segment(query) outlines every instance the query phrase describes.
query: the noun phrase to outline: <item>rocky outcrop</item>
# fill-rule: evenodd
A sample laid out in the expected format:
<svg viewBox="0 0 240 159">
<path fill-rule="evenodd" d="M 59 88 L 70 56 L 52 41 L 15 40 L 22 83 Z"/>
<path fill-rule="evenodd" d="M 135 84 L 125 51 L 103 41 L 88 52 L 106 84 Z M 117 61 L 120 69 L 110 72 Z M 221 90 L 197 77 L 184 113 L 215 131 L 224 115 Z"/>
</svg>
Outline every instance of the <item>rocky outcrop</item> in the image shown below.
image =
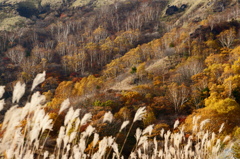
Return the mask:
<svg viewBox="0 0 240 159">
<path fill-rule="evenodd" d="M 180 12 L 184 11 L 187 7 L 187 4 L 182 4 L 179 8 L 176 6 L 175 5 L 169 6 L 168 7 L 166 11 L 166 15 L 172 15 L 177 13 Z"/>
<path fill-rule="evenodd" d="M 167 10 L 166 11 L 167 16 L 168 15 L 172 15 L 178 12 L 179 8 L 178 10 L 178 7 L 173 5 L 174 6 L 168 6 Z"/>
</svg>

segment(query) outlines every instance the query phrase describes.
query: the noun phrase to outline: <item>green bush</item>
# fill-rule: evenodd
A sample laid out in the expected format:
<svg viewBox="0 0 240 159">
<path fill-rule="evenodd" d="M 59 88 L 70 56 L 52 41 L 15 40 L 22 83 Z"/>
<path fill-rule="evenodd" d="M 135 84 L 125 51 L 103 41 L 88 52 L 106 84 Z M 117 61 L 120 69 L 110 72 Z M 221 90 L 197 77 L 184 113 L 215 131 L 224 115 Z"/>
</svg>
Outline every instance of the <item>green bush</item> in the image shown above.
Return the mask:
<svg viewBox="0 0 240 159">
<path fill-rule="evenodd" d="M 133 74 L 137 72 L 137 68 L 135 66 L 131 68 L 131 72 L 129 73 Z"/>
</svg>

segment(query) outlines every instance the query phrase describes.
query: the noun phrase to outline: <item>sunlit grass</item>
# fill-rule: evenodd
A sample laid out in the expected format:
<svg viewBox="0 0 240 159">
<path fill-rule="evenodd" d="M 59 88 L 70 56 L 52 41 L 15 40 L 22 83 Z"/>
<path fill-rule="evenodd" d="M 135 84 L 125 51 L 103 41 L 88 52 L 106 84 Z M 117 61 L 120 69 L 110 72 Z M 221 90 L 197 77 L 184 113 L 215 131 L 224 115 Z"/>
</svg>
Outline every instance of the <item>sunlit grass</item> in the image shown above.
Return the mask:
<svg viewBox="0 0 240 159">
<path fill-rule="evenodd" d="M 20 108 L 14 104 L 7 112 L 1 127 L 0 152 L 6 158 L 12 159 L 17 158 L 59 158 L 63 159 L 68 158 L 80 159 L 81 158 L 120 158 L 127 155 L 123 153 L 129 135 L 137 121 L 141 121 L 146 113 L 145 107 L 141 107 L 137 110 L 132 122 L 126 121 L 123 122 L 116 135 L 104 136 L 100 135 L 97 128 L 92 125 L 92 113 L 86 113 L 80 118 L 81 108 L 73 109 L 68 99 L 63 102 L 56 117 L 52 120 L 50 113 L 45 112 L 45 97 L 38 92 L 32 95 L 31 99 L 25 106 Z M 214 132 L 204 131 L 203 126 L 210 121 L 205 119 L 200 123 L 200 127 L 196 127 L 200 117 L 195 117 L 193 121 L 193 133 L 187 135 L 184 131 L 184 125 L 179 128 L 179 121 L 175 122 L 173 130 L 165 131 L 163 128 L 159 136 L 151 136 L 154 125 L 150 125 L 143 129 L 139 128 L 135 129 L 135 144 L 130 152 L 129 158 L 155 158 L 168 159 L 172 158 L 185 159 L 199 158 L 204 159 L 214 159 L 219 157 L 224 149 L 223 146 L 228 144 L 231 137 L 227 136 L 221 141 Z M 25 84 L 18 82 L 14 88 L 13 99 L 13 103 L 19 101 L 23 95 Z M 57 136 L 55 138 L 50 136 L 50 132 L 53 131 L 53 127 L 62 112 L 66 112 L 62 125 L 56 132 Z M 103 117 L 102 123 L 111 124 L 114 119 L 112 112 L 107 112 Z M 32 90 L 45 79 L 45 73 L 41 73 L 34 79 Z M 119 135 L 124 129 L 126 133 L 122 142 L 117 141 Z M 85 131 L 80 131 L 81 126 L 86 126 Z M 224 127 L 224 123 L 219 129 L 220 134 Z M 51 147 L 45 143 L 52 141 Z M 1 95 L 4 89 L 1 89 Z"/>
</svg>

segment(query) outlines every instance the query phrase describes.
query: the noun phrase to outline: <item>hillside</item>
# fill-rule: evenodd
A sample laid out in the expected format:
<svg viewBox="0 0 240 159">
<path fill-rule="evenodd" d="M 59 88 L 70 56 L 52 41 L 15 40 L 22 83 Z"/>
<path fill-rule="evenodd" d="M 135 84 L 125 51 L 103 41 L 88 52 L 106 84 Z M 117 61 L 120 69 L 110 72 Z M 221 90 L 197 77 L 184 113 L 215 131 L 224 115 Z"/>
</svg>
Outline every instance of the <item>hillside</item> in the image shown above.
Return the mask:
<svg viewBox="0 0 240 159">
<path fill-rule="evenodd" d="M 237 0 L 168 0 L 121 0 L 115 1 L 97 0 L 45 1 L 25 0 L 21 1 L 4 0 L 0 2 L 0 87 L 0 122 L 0 156 L 4 158 L 48 158 L 100 158 L 123 158 L 176 158 L 189 159 L 194 157 L 201 158 L 239 158 L 240 121 L 239 117 L 240 111 L 240 36 L 239 5 Z"/>
</svg>

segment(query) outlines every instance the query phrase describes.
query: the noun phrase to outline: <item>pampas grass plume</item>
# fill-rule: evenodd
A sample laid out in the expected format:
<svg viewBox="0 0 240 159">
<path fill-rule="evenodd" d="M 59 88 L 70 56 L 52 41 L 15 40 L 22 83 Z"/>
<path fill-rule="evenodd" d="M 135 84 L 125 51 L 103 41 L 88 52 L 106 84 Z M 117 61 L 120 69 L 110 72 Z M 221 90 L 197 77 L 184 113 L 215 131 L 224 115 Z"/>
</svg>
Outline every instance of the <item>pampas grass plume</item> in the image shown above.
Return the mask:
<svg viewBox="0 0 240 159">
<path fill-rule="evenodd" d="M 146 140 L 148 139 L 147 136 L 141 136 L 139 140 L 138 145 L 139 146 L 148 141 Z"/>
<path fill-rule="evenodd" d="M 138 141 L 139 141 L 140 138 L 142 134 L 142 130 L 139 128 L 137 128 L 135 136 L 137 142 Z"/>
<path fill-rule="evenodd" d="M 80 114 L 81 108 L 80 110 L 79 108 L 75 110 L 73 114 L 72 119 L 73 120 L 79 116 Z"/>
<path fill-rule="evenodd" d="M 180 122 L 178 121 L 180 120 L 176 120 L 174 124 L 173 130 L 174 128 L 175 130 L 178 126 Z"/>
<path fill-rule="evenodd" d="M 124 147 L 131 131 L 135 122 L 143 119 L 146 112 L 146 107 L 140 107 L 137 111 L 126 134 L 123 142 L 117 143 L 118 142 L 117 138 L 122 130 L 129 124 L 129 121 L 124 121 L 121 126 L 116 136 L 100 136 L 97 132 L 98 129 L 92 126 L 96 122 L 90 123 L 83 132 L 78 128 L 87 124 L 92 118 L 92 113 L 85 113 L 81 119 L 79 117 L 80 113 L 80 109 L 74 110 L 70 105 L 69 98 L 63 101 L 59 110 L 58 115 L 68 108 L 68 111 L 65 116 L 64 123 L 59 129 L 58 135 L 54 151 L 45 146 L 45 142 L 51 138 L 43 134 L 46 129 L 52 130 L 54 122 L 45 111 L 44 107 L 45 97 L 38 92 L 37 92 L 32 95 L 31 101 L 26 103 L 25 107 L 12 106 L 6 113 L 1 127 L 0 150 L 0 155 L 5 154 L 5 157 L 13 159 L 14 158 L 22 158 L 31 159 L 35 158 L 64 159 L 78 159 L 89 158 L 93 159 L 104 158 L 111 158 L 122 159 L 126 156 L 121 153 L 128 147 Z M 184 134 L 184 126 L 178 131 L 170 131 L 164 132 L 164 128 L 160 132 L 160 141 L 156 135 L 153 139 L 149 139 L 147 134 L 151 135 L 153 130 L 154 125 L 149 125 L 143 130 L 137 127 L 135 136 L 136 140 L 136 143 L 129 157 L 133 159 L 141 158 L 156 159 L 154 158 L 168 159 L 175 158 L 182 159 L 197 158 L 195 159 L 207 158 L 216 159 L 221 155 L 222 145 L 224 145 L 230 140 L 230 136 L 226 136 L 223 141 L 217 138 L 215 133 L 210 134 L 208 131 L 204 131 L 203 128 L 210 120 L 209 119 L 203 120 L 199 125 L 198 122 L 201 116 L 195 116 L 193 119 L 193 135 L 186 137 Z M 14 88 L 12 103 L 19 102 L 25 91 L 25 84 L 17 83 Z M 45 72 L 44 72 L 36 77 L 33 82 L 32 90 L 45 79 Z M 103 116 L 103 122 L 113 123 L 113 114 L 109 111 Z M 4 92 L 4 87 L 0 85 L 0 99 Z M 5 103 L 3 98 L 0 102 L 0 110 L 2 109 Z M 179 121 L 176 120 L 173 127 L 175 130 L 179 125 Z M 223 123 L 218 132 L 221 133 L 224 127 Z M 87 151 L 90 147 L 89 143 L 93 143 L 90 151 Z M 22 124 L 23 120 L 27 123 Z M 93 137 L 90 136 L 94 133 Z M 45 138 L 44 142 L 41 141 Z M 116 126 L 115 124 L 110 126 Z"/>
<path fill-rule="evenodd" d="M 165 136 L 164 135 L 164 131 L 165 131 L 162 127 L 160 134 L 161 137 Z"/>
<path fill-rule="evenodd" d="M 64 147 L 62 148 L 66 148 L 67 145 L 69 141 L 69 137 L 70 136 L 66 135 L 63 137 L 63 141 Z"/>
<path fill-rule="evenodd" d="M 0 101 L 0 111 L 4 108 L 5 102 L 5 100 L 3 99 L 1 100 Z"/>
<path fill-rule="evenodd" d="M 132 159 L 136 159 L 137 157 L 135 152 L 131 152 L 130 157 Z"/>
<path fill-rule="evenodd" d="M 223 143 L 224 143 L 230 140 L 232 138 L 228 135 L 226 136 L 225 137 L 223 141 Z"/>
<path fill-rule="evenodd" d="M 222 123 L 219 130 L 219 133 L 221 133 L 223 129 L 225 124 L 223 123 Z"/>
<path fill-rule="evenodd" d="M 73 132 L 70 134 L 69 143 L 73 143 L 72 142 L 75 138 L 77 134 L 77 132 Z"/>
<path fill-rule="evenodd" d="M 36 92 L 32 95 L 31 100 L 29 104 L 27 103 L 28 104 L 24 107 L 29 106 L 29 112 L 32 112 L 36 110 L 36 107 L 41 106 L 42 106 L 42 103 L 45 102 L 46 98 L 45 96 L 40 94 L 40 92 Z"/>
<path fill-rule="evenodd" d="M 115 141 L 112 145 L 112 147 L 114 151 L 116 154 L 117 158 L 121 158 L 120 157 L 118 146 L 118 145 Z"/>
<path fill-rule="evenodd" d="M 49 156 L 49 152 L 47 150 L 46 152 L 45 150 L 43 159 L 45 159 Z"/>
<path fill-rule="evenodd" d="M 91 120 L 92 116 L 92 114 L 90 113 L 86 113 L 81 120 L 80 126 L 81 124 L 81 126 L 86 124 L 87 122 Z"/>
<path fill-rule="evenodd" d="M 93 146 L 94 148 L 99 140 L 99 134 L 95 133 L 94 134 L 93 142 Z"/>
<path fill-rule="evenodd" d="M 2 98 L 2 97 L 5 92 L 5 86 L 0 86 L 0 98 Z"/>
<path fill-rule="evenodd" d="M 99 142 L 99 151 L 98 149 L 99 154 L 99 158 L 100 158 L 104 155 L 105 151 L 106 147 L 107 149 L 108 144 L 108 140 L 106 136 Z"/>
<path fill-rule="evenodd" d="M 108 139 L 108 146 L 112 146 L 113 143 L 115 139 L 115 137 L 109 136 Z"/>
<path fill-rule="evenodd" d="M 118 131 L 121 132 L 129 123 L 129 121 L 124 121 L 121 126 L 120 130 Z"/>
<path fill-rule="evenodd" d="M 58 148 L 62 147 L 61 146 L 61 144 L 65 135 L 65 127 L 63 126 L 61 126 L 59 132 L 57 140 L 56 140 Z"/>
<path fill-rule="evenodd" d="M 64 124 L 66 126 L 70 120 L 71 120 L 74 113 L 74 111 L 72 107 L 68 110 L 68 111 L 65 117 Z"/>
<path fill-rule="evenodd" d="M 200 130 L 202 130 L 205 125 L 209 122 L 210 122 L 210 119 L 207 119 L 203 120 L 200 124 Z"/>
<path fill-rule="evenodd" d="M 74 159 L 80 159 L 81 157 L 81 153 L 79 152 L 79 148 L 76 144 L 73 148 L 73 152 L 74 156 L 73 155 Z"/>
<path fill-rule="evenodd" d="M 17 102 L 17 104 L 23 95 L 24 95 L 25 91 L 26 84 L 24 83 L 22 84 L 19 80 L 14 87 L 13 94 L 12 103 L 13 103 Z"/>
<path fill-rule="evenodd" d="M 32 86 L 31 91 L 33 91 L 35 87 L 41 83 L 45 80 L 46 73 L 44 70 L 44 72 L 37 75 L 33 81 L 33 82 Z"/>
<path fill-rule="evenodd" d="M 214 141 L 216 136 L 217 135 L 213 132 L 212 131 L 211 141 Z"/>
<path fill-rule="evenodd" d="M 95 128 L 91 125 L 90 125 L 86 128 L 86 132 L 85 130 L 87 136 L 91 136 L 95 130 Z"/>
<path fill-rule="evenodd" d="M 107 122 L 111 123 L 113 119 L 113 115 L 110 111 L 104 114 L 103 122 L 109 121 Z"/>
<path fill-rule="evenodd" d="M 143 130 L 142 135 L 144 135 L 148 133 L 150 135 L 151 135 L 154 125 L 155 124 L 153 124 L 148 126 Z"/>
<path fill-rule="evenodd" d="M 52 121 L 53 122 L 52 118 L 51 120 L 48 114 L 46 114 L 41 122 L 41 125 L 40 125 L 42 129 L 42 133 L 47 129 L 52 130 L 53 125 Z"/>
<path fill-rule="evenodd" d="M 61 114 L 61 112 L 68 108 L 70 105 L 70 103 L 69 98 L 67 99 L 65 99 L 62 103 L 58 114 Z"/>
<path fill-rule="evenodd" d="M 144 116 L 146 113 L 146 107 L 140 107 L 137 111 L 134 117 L 133 123 L 134 122 L 135 122 L 139 120 L 142 120 Z"/>
</svg>

